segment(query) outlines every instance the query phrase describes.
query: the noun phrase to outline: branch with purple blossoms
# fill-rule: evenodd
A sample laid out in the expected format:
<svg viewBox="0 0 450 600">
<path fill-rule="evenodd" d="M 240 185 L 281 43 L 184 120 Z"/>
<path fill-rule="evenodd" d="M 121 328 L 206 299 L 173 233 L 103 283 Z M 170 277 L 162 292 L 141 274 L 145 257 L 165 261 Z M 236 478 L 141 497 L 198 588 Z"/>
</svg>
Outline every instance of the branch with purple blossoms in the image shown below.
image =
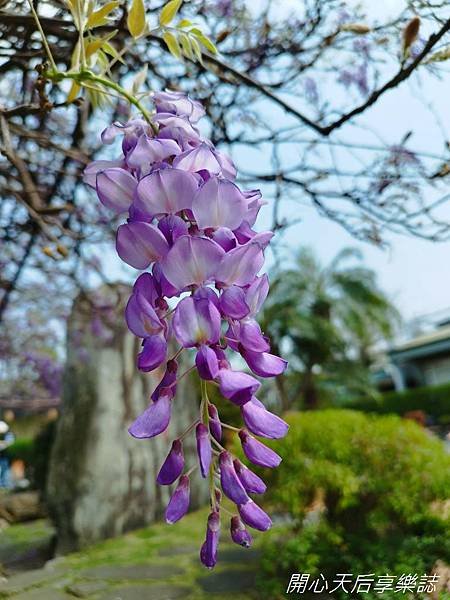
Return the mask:
<svg viewBox="0 0 450 600">
<path fill-rule="evenodd" d="M 208 139 L 202 138 L 195 125 L 205 112 L 200 104 L 181 93 L 159 92 L 154 94 L 155 113 L 152 128 L 144 119 L 136 118 L 124 124 L 115 122 L 102 133 L 102 143 L 112 144 L 118 135 L 122 137 L 122 153 L 114 160 L 93 162 L 85 170 L 84 181 L 95 190 L 101 203 L 117 214 L 127 214 L 127 220 L 117 229 L 116 250 L 125 263 L 144 272 L 138 276 L 126 308 L 126 320 L 130 331 L 142 340 L 142 349 L 137 358 L 138 370 L 149 372 L 163 366 L 165 373 L 151 396 L 150 405 L 128 429 L 132 436 L 147 439 L 158 435 L 168 428 L 179 379 L 195 368 L 201 381 L 201 395 L 198 418 L 174 441 L 157 477 L 159 485 L 177 484 L 166 510 L 166 521 L 171 524 L 181 519 L 189 509 L 189 477 L 196 465 L 184 466 L 183 439 L 195 434 L 200 474 L 209 484 L 211 513 L 208 518 L 205 541 L 200 552 L 201 562 L 210 569 L 216 564 L 219 537 L 222 493 L 236 505 L 236 513 L 231 515 L 230 530 L 232 541 L 249 548 L 252 538 L 246 527 L 264 531 L 271 527 L 271 518 L 251 499 L 251 494 L 261 494 L 267 489 L 263 481 L 222 445 L 222 430 L 225 426 L 238 436 L 245 456 L 255 465 L 271 468 L 279 466 L 282 458 L 255 437 L 282 438 L 289 428 L 282 419 L 268 411 L 255 395 L 261 385 L 255 375 L 264 378 L 279 376 L 286 368 L 288 362 L 270 352 L 270 343 L 255 319 L 268 293 L 269 285 L 267 275 L 258 275 L 264 263 L 264 251 L 273 236 L 271 232 L 257 233 L 253 228 L 263 202 L 259 190 L 242 191 L 235 183 L 236 170 L 230 158 L 216 149 Z M 217 385 L 223 397 L 240 407 L 245 427 L 238 429 L 222 422 L 216 406 L 208 399 L 208 385 Z M 191 352 L 192 366 L 180 374 L 177 358 L 183 349 Z M 231 367 L 232 353 L 240 355 L 254 375 Z M 175 343 L 181 347 L 175 356 L 169 359 L 169 347 Z"/>
</svg>

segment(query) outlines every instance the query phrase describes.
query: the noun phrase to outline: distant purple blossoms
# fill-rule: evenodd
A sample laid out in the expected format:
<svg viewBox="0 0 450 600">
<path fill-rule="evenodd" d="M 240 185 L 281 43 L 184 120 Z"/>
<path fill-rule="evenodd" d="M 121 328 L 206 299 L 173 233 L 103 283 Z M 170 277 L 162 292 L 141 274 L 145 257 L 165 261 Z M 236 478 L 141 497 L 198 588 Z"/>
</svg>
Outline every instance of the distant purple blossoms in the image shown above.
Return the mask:
<svg viewBox="0 0 450 600">
<path fill-rule="evenodd" d="M 185 375 L 178 373 L 177 357 L 187 348 L 192 354 L 192 367 L 200 376 L 202 393 L 199 416 L 173 444 L 156 480 L 163 486 L 177 482 L 166 512 L 167 523 L 174 523 L 183 517 L 189 506 L 189 476 L 196 466 L 185 467 L 183 440 L 187 435 L 195 435 L 201 476 L 210 481 L 211 510 L 200 558 L 209 569 L 215 565 L 220 531 L 220 509 L 222 493 L 238 507 L 231 519 L 231 540 L 247 548 L 253 540 L 245 525 L 264 531 L 271 526 L 271 519 L 249 496 L 265 492 L 265 483 L 222 445 L 222 428 L 235 429 L 221 421 L 216 407 L 208 400 L 207 385 L 217 385 L 222 395 L 240 408 L 245 425 L 238 433 L 245 456 L 254 464 L 272 468 L 277 466 L 282 458 L 254 437 L 281 438 L 287 433 L 287 423 L 267 410 L 256 397 L 260 382 L 253 375 L 232 368 L 227 352 L 239 353 L 254 375 L 265 378 L 280 375 L 286 369 L 287 361 L 270 353 L 270 345 L 255 319 L 268 293 L 269 285 L 267 275 L 258 275 L 264 263 L 264 250 L 272 237 L 272 232 L 257 233 L 253 229 L 262 202 L 259 190 L 242 191 L 235 183 L 236 169 L 230 158 L 215 148 L 209 140 L 202 139 L 195 125 L 205 112 L 199 103 L 178 92 L 159 92 L 154 95 L 155 113 L 152 118 L 157 130 L 141 118 L 111 125 L 102 134 L 102 143 L 111 144 L 117 136 L 122 136 L 122 155 L 114 161 L 94 161 L 85 170 L 84 181 L 95 189 L 102 204 L 118 214 L 127 213 L 127 221 L 118 227 L 116 245 L 120 259 L 143 272 L 137 279 L 126 309 L 126 318 L 129 329 L 142 340 L 142 348 L 137 358 L 137 367 L 146 373 L 162 366 L 165 373 L 151 396 L 151 403 L 129 428 L 130 433 L 136 438 L 152 438 L 168 428 L 178 379 Z M 170 350 L 176 343 L 178 350 L 170 357 Z"/>
</svg>

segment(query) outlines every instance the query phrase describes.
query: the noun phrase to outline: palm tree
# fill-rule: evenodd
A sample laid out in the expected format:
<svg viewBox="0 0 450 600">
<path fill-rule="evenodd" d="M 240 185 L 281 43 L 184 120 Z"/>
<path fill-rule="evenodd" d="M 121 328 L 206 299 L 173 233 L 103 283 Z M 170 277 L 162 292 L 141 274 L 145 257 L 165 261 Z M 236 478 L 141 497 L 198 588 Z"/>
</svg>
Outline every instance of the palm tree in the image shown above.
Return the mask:
<svg viewBox="0 0 450 600">
<path fill-rule="evenodd" d="M 274 351 L 280 351 L 290 359 L 290 368 L 287 379 L 277 381 L 284 409 L 292 405 L 291 397 L 301 397 L 306 408 L 315 408 L 326 393 L 340 398 L 373 391 L 369 376 L 370 348 L 382 339 L 391 338 L 395 324 L 399 321 L 398 313 L 384 293 L 377 286 L 375 273 L 361 264 L 362 256 L 358 250 L 349 247 L 343 250 L 324 268 L 310 249 L 304 247 L 298 254 L 294 267 L 276 272 L 271 285 L 271 291 L 263 316 L 263 327 L 275 342 Z"/>
</svg>

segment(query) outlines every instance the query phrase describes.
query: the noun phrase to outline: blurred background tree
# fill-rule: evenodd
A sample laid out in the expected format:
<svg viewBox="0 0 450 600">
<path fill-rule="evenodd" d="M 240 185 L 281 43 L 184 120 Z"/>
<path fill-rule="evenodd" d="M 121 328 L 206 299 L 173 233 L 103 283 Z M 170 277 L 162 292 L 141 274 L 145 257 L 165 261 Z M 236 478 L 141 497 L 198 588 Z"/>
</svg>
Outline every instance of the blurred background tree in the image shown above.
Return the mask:
<svg viewBox="0 0 450 600">
<path fill-rule="evenodd" d="M 363 266 L 361 253 L 351 248 L 344 249 L 326 266 L 321 265 L 311 248 L 301 248 L 292 267 L 276 271 L 272 279 L 271 291 L 263 316 L 263 328 L 269 335 L 276 345 L 275 352 L 281 352 L 289 359 L 290 367 L 288 374 L 277 381 L 284 408 L 296 407 L 317 408 L 321 402 L 349 400 L 356 395 L 367 395 L 376 392 L 370 377 L 371 351 L 382 340 L 389 340 L 399 322 L 398 312 L 385 294 L 377 285 L 375 272 Z"/>
</svg>

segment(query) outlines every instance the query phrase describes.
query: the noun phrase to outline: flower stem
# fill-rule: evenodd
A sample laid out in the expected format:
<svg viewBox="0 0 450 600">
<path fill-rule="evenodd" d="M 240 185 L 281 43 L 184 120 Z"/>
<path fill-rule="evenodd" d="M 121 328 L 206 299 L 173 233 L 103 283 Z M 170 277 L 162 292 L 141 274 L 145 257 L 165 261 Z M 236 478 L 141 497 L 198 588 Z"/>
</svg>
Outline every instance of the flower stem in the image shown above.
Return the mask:
<svg viewBox="0 0 450 600">
<path fill-rule="evenodd" d="M 131 104 L 135 106 L 142 114 L 152 128 L 155 133 L 159 132 L 157 126 L 152 122 L 150 113 L 136 98 L 117 83 L 106 78 L 98 75 L 87 69 L 81 70 L 77 72 L 70 72 L 64 73 L 57 70 L 56 65 L 52 71 L 45 72 L 45 76 L 51 80 L 57 82 L 67 79 L 75 81 L 81 85 L 82 85 L 86 82 L 93 82 L 113 90 L 126 99 Z"/>
<path fill-rule="evenodd" d="M 180 436 L 178 436 L 178 439 L 181 441 L 199 422 L 199 420 L 195 420 L 190 426 L 186 428 Z"/>
<path fill-rule="evenodd" d="M 51 51 L 37 13 L 35 9 L 33 4 L 33 0 L 28 0 L 29 5 L 37 27 L 41 37 L 43 45 L 49 61 L 52 68 L 56 73 L 57 70 L 57 66 Z"/>
<path fill-rule="evenodd" d="M 240 429 L 233 426 L 227 424 L 223 422 L 221 422 L 222 427 L 229 429 L 233 431 L 238 432 L 240 431 Z"/>
</svg>

